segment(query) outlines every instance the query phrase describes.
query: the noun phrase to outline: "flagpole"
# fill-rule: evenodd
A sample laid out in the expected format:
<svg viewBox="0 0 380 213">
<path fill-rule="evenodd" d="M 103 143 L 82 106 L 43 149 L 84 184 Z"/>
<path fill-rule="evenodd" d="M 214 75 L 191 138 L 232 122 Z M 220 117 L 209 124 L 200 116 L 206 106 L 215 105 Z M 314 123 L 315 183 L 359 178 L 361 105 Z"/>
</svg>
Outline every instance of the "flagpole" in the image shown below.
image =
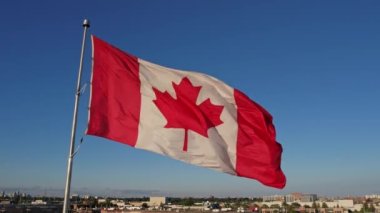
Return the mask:
<svg viewBox="0 0 380 213">
<path fill-rule="evenodd" d="M 65 213 L 69 212 L 70 204 L 70 197 L 69 199 L 70 194 L 71 180 L 72 172 L 72 168 L 74 153 L 75 140 L 77 121 L 78 107 L 80 95 L 81 80 L 83 65 L 83 60 L 85 47 L 86 37 L 87 31 L 90 26 L 90 24 L 89 20 L 85 19 L 84 18 L 83 25 L 82 25 L 84 29 L 83 33 L 82 46 L 81 51 L 79 69 L 78 74 L 76 91 L 75 96 L 74 112 L 73 117 L 71 135 L 70 144 L 70 148 L 68 157 L 67 170 L 66 182 L 64 198 L 63 209 L 63 213 Z"/>
</svg>

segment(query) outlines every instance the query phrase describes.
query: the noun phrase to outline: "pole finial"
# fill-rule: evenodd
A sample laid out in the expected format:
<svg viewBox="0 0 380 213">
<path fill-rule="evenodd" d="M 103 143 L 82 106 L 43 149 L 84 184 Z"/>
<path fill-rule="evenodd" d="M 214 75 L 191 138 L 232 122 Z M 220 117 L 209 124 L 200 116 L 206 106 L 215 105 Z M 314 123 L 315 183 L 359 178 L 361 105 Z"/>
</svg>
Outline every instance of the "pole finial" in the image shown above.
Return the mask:
<svg viewBox="0 0 380 213">
<path fill-rule="evenodd" d="M 90 21 L 88 19 L 84 19 L 82 27 L 83 26 L 84 27 L 88 27 L 89 29 L 90 25 Z"/>
</svg>

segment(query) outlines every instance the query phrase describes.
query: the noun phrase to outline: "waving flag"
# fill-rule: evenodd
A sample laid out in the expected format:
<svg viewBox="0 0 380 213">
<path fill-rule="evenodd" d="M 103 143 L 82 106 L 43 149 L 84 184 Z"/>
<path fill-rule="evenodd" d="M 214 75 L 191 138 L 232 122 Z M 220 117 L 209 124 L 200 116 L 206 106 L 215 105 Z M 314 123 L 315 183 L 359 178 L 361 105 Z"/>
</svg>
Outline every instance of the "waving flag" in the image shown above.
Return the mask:
<svg viewBox="0 0 380 213">
<path fill-rule="evenodd" d="M 241 92 L 210 76 L 204 74 L 173 69 L 157 65 L 128 54 L 92 35 L 93 49 L 93 69 L 91 87 L 91 97 L 89 111 L 89 121 L 87 134 L 103 137 L 138 148 L 154 152 L 193 164 L 217 170 L 234 175 L 256 179 L 266 185 L 278 188 L 284 188 L 286 179 L 280 167 L 282 148 L 275 138 L 275 129 L 272 123 L 272 116 L 262 107 Z"/>
</svg>

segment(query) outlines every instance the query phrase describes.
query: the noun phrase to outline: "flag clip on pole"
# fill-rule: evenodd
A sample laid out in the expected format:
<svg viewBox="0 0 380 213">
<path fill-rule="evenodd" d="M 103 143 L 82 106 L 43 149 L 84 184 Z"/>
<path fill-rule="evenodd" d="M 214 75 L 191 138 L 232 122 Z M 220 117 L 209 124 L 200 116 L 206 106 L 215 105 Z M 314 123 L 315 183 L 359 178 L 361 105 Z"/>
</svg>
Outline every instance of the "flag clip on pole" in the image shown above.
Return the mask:
<svg viewBox="0 0 380 213">
<path fill-rule="evenodd" d="M 82 71 L 83 65 L 83 61 L 85 46 L 86 36 L 87 30 L 90 26 L 90 24 L 89 20 L 85 19 L 83 22 L 83 29 L 84 27 L 81 51 L 79 69 L 78 74 L 77 85 L 75 94 L 75 98 L 74 111 L 72 125 L 70 144 L 69 157 L 68 155 L 67 170 L 66 183 L 65 190 L 63 208 L 63 213 L 65 213 L 69 212 L 70 204 L 69 196 L 70 196 L 71 179 L 72 173 L 72 168 L 74 153 L 75 140 L 77 121 L 78 108 L 80 93 L 81 87 L 80 89 Z"/>
</svg>

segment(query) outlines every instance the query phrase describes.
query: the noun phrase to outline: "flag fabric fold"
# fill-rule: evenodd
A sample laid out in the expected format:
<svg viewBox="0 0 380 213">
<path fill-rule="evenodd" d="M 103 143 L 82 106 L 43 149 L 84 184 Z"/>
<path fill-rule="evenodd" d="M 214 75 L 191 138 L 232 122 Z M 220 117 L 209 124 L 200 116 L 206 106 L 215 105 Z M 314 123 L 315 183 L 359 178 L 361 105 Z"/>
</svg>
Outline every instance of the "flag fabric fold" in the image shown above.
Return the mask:
<svg viewBox="0 0 380 213">
<path fill-rule="evenodd" d="M 154 64 L 129 54 L 103 41 L 92 35 L 93 51 L 93 65 L 87 134 L 107 138 L 133 147 L 150 151 L 192 164 L 213 169 L 234 175 L 255 179 L 268 186 L 283 188 L 286 183 L 286 178 L 281 169 L 281 158 L 282 148 L 280 144 L 276 142 L 276 135 L 271 115 L 262 107 L 240 91 L 229 86 L 217 79 L 201 73 L 184 71 L 169 68 Z"/>
</svg>

